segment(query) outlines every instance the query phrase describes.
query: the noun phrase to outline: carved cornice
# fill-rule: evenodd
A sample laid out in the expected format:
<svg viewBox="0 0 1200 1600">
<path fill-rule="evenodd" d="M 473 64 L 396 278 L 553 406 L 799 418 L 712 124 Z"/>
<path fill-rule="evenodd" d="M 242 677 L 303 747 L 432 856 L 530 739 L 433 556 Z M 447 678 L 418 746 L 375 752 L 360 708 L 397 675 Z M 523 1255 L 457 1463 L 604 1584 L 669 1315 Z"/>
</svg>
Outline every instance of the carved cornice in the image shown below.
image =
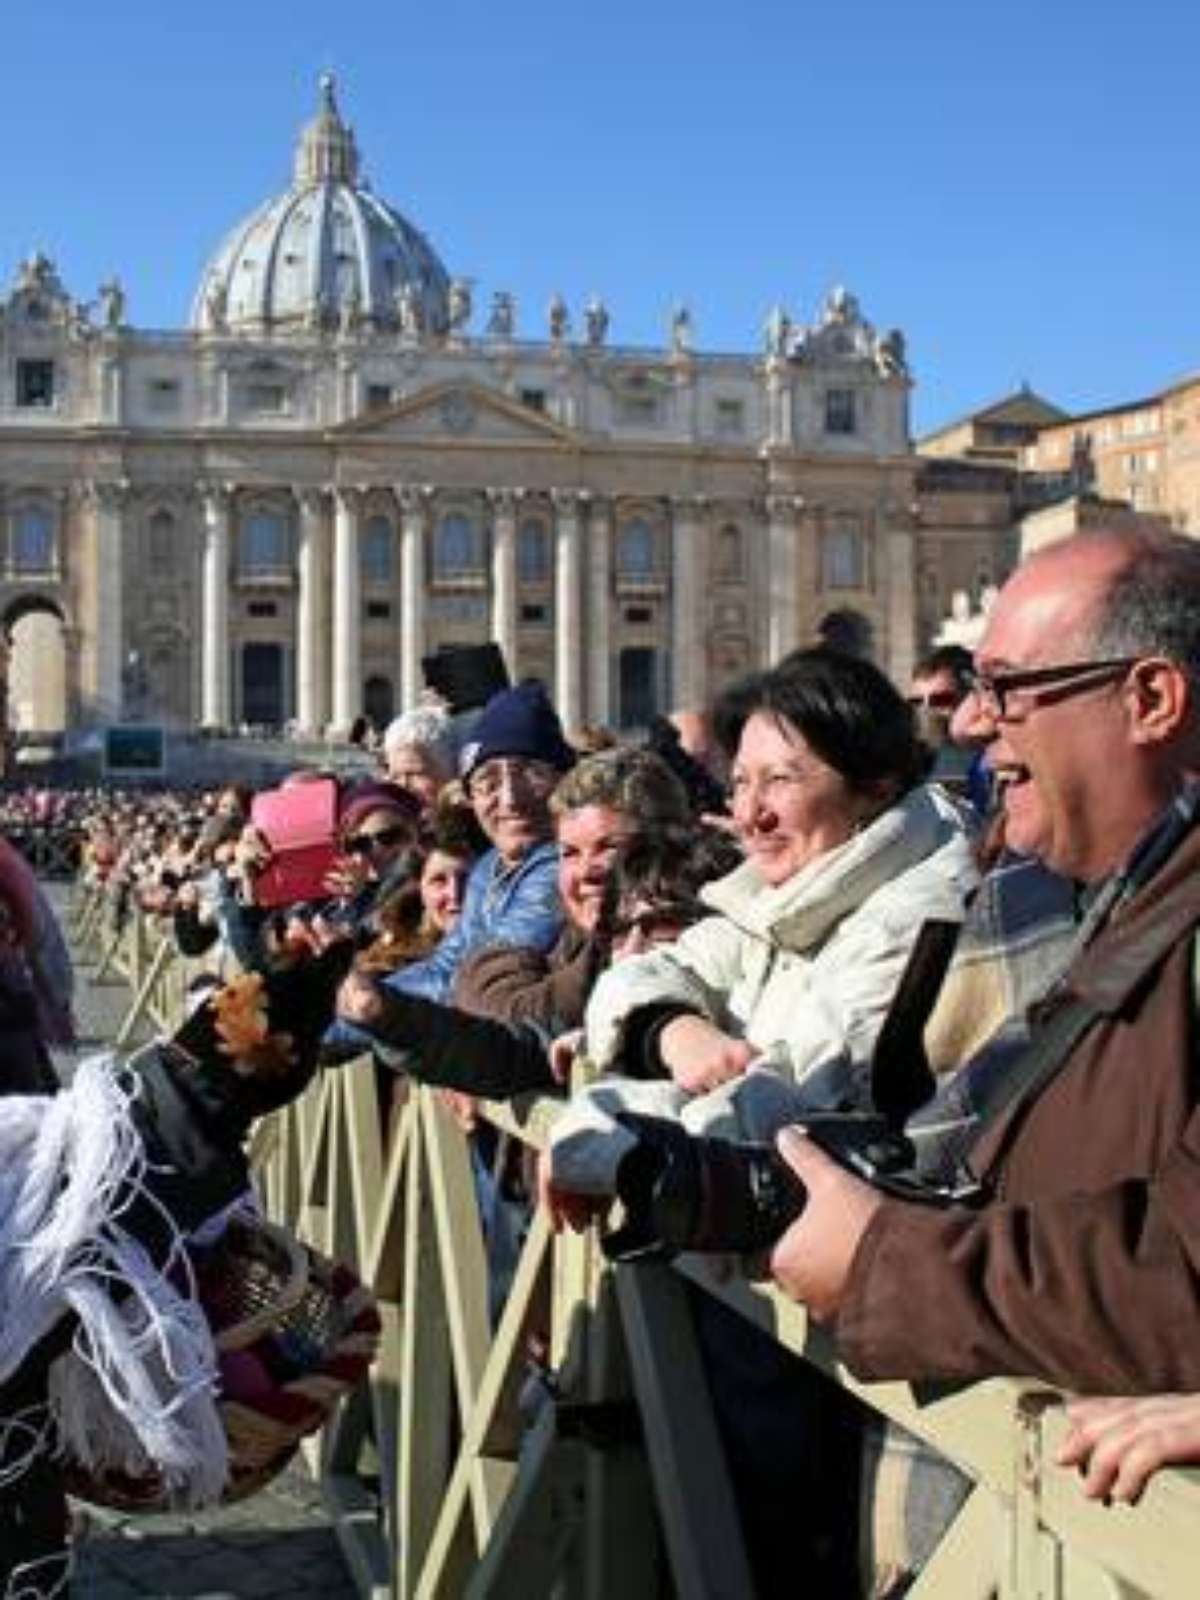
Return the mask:
<svg viewBox="0 0 1200 1600">
<path fill-rule="evenodd" d="M 524 489 L 503 487 L 484 490 L 487 500 L 491 506 L 494 520 L 515 520 L 520 503 L 524 496 Z"/>
<path fill-rule="evenodd" d="M 811 509 L 802 495 L 786 494 L 767 494 L 764 502 L 766 513 L 772 524 L 796 520 L 807 509 Z"/>
<path fill-rule="evenodd" d="M 426 517 L 434 494 L 433 485 L 405 484 L 394 485 L 394 492 L 398 503 L 406 519 Z"/>
<path fill-rule="evenodd" d="M 113 480 L 88 480 L 81 487 L 85 503 L 94 509 L 107 513 L 117 513 L 123 510 L 131 498 L 131 485 L 128 479 L 117 479 Z"/>
<path fill-rule="evenodd" d="M 302 513 L 307 516 L 321 517 L 327 508 L 331 491 L 329 486 L 300 485 L 293 486 L 292 493 Z"/>
</svg>

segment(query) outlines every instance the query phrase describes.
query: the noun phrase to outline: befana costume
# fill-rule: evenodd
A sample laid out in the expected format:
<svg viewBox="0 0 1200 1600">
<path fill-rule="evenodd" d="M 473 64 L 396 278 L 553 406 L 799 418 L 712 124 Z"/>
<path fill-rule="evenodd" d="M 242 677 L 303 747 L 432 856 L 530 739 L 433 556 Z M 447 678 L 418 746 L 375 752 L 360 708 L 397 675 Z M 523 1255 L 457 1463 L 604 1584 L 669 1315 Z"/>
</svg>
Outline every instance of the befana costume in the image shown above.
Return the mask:
<svg viewBox="0 0 1200 1600">
<path fill-rule="evenodd" d="M 12 1094 L 0 1099 L 0 1597 L 9 1600 L 64 1594 L 69 1580 L 65 1485 L 134 1485 L 153 1483 L 157 1505 L 199 1506 L 220 1500 L 231 1473 L 221 1391 L 237 1381 L 235 1362 L 225 1375 L 195 1265 L 252 1202 L 243 1142 L 254 1118 L 287 1103 L 308 1084 L 346 957 L 333 953 L 234 980 L 210 996 L 171 1040 L 151 1045 L 125 1063 L 103 1054 L 82 1061 L 68 1086 L 54 1094 Z M 368 1360 L 373 1348 L 370 1317 L 356 1301 L 353 1350 Z"/>
</svg>

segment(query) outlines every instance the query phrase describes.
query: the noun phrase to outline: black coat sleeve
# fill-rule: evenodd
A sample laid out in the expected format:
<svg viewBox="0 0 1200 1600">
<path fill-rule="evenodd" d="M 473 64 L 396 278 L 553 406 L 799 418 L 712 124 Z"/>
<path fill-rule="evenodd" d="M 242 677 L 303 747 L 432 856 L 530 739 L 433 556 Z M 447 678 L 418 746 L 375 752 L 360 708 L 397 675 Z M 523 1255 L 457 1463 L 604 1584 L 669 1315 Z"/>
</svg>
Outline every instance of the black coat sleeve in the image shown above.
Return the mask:
<svg viewBox="0 0 1200 1600">
<path fill-rule="evenodd" d="M 532 1024 L 478 1016 L 379 985 L 384 1012 L 368 1031 L 385 1047 L 406 1052 L 403 1067 L 422 1082 L 472 1093 L 490 1099 L 503 1099 L 519 1093 L 555 1089 L 546 1036 Z"/>
</svg>

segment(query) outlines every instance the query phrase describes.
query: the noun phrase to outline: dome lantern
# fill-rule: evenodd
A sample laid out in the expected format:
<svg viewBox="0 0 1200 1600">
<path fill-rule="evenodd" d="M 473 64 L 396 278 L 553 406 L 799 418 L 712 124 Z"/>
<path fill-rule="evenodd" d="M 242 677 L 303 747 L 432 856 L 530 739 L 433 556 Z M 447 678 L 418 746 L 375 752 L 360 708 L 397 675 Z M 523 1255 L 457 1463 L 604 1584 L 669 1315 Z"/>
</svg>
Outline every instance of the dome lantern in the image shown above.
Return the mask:
<svg viewBox="0 0 1200 1600">
<path fill-rule="evenodd" d="M 329 181 L 355 185 L 359 175 L 359 155 L 352 130 L 342 121 L 336 104 L 334 76 L 325 72 L 319 80 L 321 101 L 317 116 L 303 129 L 297 148 L 294 169 L 294 185 L 298 188 Z"/>
</svg>

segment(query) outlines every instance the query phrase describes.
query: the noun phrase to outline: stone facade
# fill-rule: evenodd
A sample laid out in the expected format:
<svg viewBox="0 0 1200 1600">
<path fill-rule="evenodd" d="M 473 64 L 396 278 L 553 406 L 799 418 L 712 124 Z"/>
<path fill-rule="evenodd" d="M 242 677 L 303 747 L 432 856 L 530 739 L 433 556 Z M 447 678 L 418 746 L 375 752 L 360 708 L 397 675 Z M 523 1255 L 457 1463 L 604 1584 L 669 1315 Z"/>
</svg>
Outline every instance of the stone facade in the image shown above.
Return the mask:
<svg viewBox="0 0 1200 1600">
<path fill-rule="evenodd" d="M 833 290 L 808 326 L 773 312 L 761 352 L 726 355 L 697 351 L 687 310 L 676 310 L 662 348 L 629 348 L 610 341 L 608 308 L 593 298 L 572 329 L 570 310 L 555 297 L 542 338 L 523 337 L 511 294 L 494 293 L 486 317 L 476 317 L 471 281 L 449 275 L 424 237 L 365 186 L 356 147 L 326 80 L 317 116 L 301 135 L 292 187 L 230 233 L 201 275 L 189 329 L 164 333 L 134 327 L 116 281 L 89 307 L 70 294 L 44 256 L 25 261 L 0 306 L 0 616 L 9 631 L 31 609 L 56 612 L 63 624 L 69 721 L 82 724 L 135 716 L 224 727 L 248 723 L 343 729 L 364 709 L 380 722 L 420 692 L 422 655 L 459 643 L 497 639 L 514 674 L 547 680 L 567 721 L 639 726 L 656 710 L 701 703 L 724 681 L 813 637 L 830 613 L 848 612 L 865 628 L 878 661 L 902 679 L 922 643 L 922 514 L 907 419 L 910 380 L 900 333 L 877 333 L 848 292 Z"/>
</svg>

